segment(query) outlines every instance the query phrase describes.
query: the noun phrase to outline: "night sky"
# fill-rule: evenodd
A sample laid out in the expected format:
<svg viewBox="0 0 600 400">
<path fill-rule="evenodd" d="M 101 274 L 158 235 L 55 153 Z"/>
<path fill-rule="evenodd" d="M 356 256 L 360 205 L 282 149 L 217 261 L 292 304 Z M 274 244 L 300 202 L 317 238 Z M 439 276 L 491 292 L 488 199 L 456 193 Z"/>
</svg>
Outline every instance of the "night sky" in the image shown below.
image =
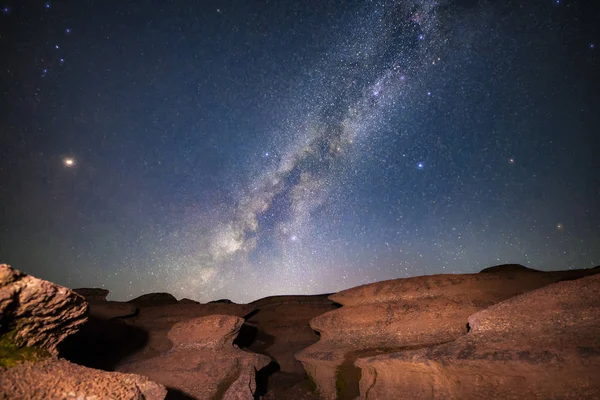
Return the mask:
<svg viewBox="0 0 600 400">
<path fill-rule="evenodd" d="M 311 294 L 335 291 L 373 281 L 427 274 L 474 272 L 494 264 L 517 263 L 544 270 L 591 267 L 600 264 L 600 6 L 597 1 L 555 0 L 494 1 L 458 0 L 356 1 L 311 0 L 277 1 L 105 1 L 3 1 L 0 22 L 0 260 L 35 276 L 71 287 L 104 287 L 111 290 L 110 299 L 125 300 L 149 292 L 164 291 L 201 301 L 228 298 L 241 303 L 274 294 Z"/>
</svg>

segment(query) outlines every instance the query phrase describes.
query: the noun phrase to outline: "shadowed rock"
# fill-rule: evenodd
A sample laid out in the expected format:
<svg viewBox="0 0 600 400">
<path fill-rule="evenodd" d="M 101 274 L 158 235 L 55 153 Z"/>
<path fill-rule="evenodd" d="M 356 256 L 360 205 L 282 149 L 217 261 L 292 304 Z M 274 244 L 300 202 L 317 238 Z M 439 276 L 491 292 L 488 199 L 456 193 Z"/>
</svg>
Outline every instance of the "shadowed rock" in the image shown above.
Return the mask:
<svg viewBox="0 0 600 400">
<path fill-rule="evenodd" d="M 74 292 L 82 296 L 90 303 L 98 302 L 102 302 L 106 301 L 106 298 L 109 293 L 109 290 L 101 288 L 80 288 L 76 289 L 73 289 Z"/>
<path fill-rule="evenodd" d="M 137 375 L 101 371 L 73 364 L 65 360 L 51 358 L 37 363 L 25 362 L 8 369 L 0 369 L 0 398 L 24 399 L 108 399 L 137 400 L 141 399 L 152 400 L 163 400 L 168 392 L 165 387 L 151 381 L 145 377 Z"/>
<path fill-rule="evenodd" d="M 244 322 L 242 318 L 223 315 L 213 315 L 186 320 L 175 324 L 167 335 L 172 344 L 172 348 L 159 356 L 119 366 L 119 371 L 139 373 L 169 387 L 175 388 L 180 392 L 198 399 L 254 399 L 256 390 L 256 372 L 265 367 L 271 362 L 269 357 L 240 350 L 231 344 Z"/>
<path fill-rule="evenodd" d="M 150 294 L 145 294 L 131 300 L 127 301 L 127 303 L 130 303 L 139 308 L 145 307 L 164 306 L 162 305 L 176 304 L 178 303 L 177 299 L 172 295 L 168 293 L 148 293 Z"/>
<path fill-rule="evenodd" d="M 359 359 L 356 363 L 363 371 L 360 387 L 361 399 L 388 399 L 392 398 L 429 399 L 463 398 L 468 399 L 584 399 L 600 398 L 600 303 L 600 274 L 575 280 L 556 283 L 502 302 L 468 317 L 470 332 L 450 343 L 413 351 L 407 351 Z"/>
<path fill-rule="evenodd" d="M 218 299 L 220 300 L 209 301 L 208 304 L 216 304 L 214 303 L 221 304 L 235 304 L 234 302 L 228 299 Z"/>
<path fill-rule="evenodd" d="M 346 290 L 330 296 L 331 301 L 345 305 L 337 310 L 326 313 L 311 320 L 311 327 L 321 333 L 320 341 L 295 355 L 318 386 L 321 395 L 327 399 L 354 398 L 359 395 L 359 381 L 362 371 L 353 363 L 360 358 L 431 346 L 453 341 L 467 333 L 468 329 L 467 320 L 470 315 L 509 298 L 547 285 L 563 279 L 572 279 L 598 272 L 590 270 L 547 272 L 535 272 L 526 268 L 512 266 L 492 269 L 486 273 L 453 275 L 434 275 L 379 282 Z"/>
<path fill-rule="evenodd" d="M 9 335 L 16 346 L 25 346 L 43 349 L 52 354 L 58 354 L 57 345 L 68 336 L 76 332 L 86 320 L 87 304 L 83 297 L 65 287 L 27 275 L 4 264 L 0 264 L 0 324 L 1 328 L 0 335 Z"/>
<path fill-rule="evenodd" d="M 100 303 L 89 303 L 89 311 L 90 315 L 96 318 L 106 320 L 110 319 L 127 317 L 135 315 L 138 311 L 136 307 L 132 304 L 123 302 L 111 301 L 108 301 Z"/>
<path fill-rule="evenodd" d="M 168 333 L 176 323 L 199 317 L 214 315 L 231 315 L 239 317 L 244 317 L 254 311 L 253 307 L 248 305 L 228 304 L 176 304 L 141 308 L 138 314 L 125 320 L 128 326 L 140 329 L 147 332 L 147 341 L 143 347 L 127 357 L 123 362 L 128 362 L 152 357 L 172 349 L 172 343 L 168 338 Z"/>
<path fill-rule="evenodd" d="M 309 322 L 312 318 L 340 307 L 323 295 L 313 295 L 303 296 L 296 295 L 292 296 L 272 296 L 255 301 L 250 304 L 260 310 L 249 318 L 248 324 L 255 327 L 256 332 L 254 342 L 248 347 L 252 350 L 271 356 L 279 365 L 280 371 L 288 373 L 304 374 L 304 370 L 300 362 L 295 359 L 294 354 L 319 340 L 318 334 L 310 327 Z"/>
<path fill-rule="evenodd" d="M 179 300 L 179 304 L 200 304 L 200 302 L 186 298 L 181 298 L 183 299 Z"/>
</svg>

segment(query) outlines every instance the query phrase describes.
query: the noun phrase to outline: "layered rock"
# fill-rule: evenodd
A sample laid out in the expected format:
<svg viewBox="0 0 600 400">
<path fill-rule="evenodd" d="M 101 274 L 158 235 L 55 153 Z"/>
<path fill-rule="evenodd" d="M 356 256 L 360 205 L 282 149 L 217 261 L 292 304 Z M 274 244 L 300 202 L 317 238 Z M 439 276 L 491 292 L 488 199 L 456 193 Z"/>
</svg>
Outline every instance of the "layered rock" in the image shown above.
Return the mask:
<svg viewBox="0 0 600 400">
<path fill-rule="evenodd" d="M 25 362 L 8 369 L 0 369 L 0 398 L 7 399 L 109 399 L 136 400 L 142 399 L 151 400 L 161 400 L 166 397 L 167 391 L 165 387 L 151 381 L 145 377 L 137 375 L 101 371 L 77 365 L 61 359 L 51 358 L 36 363 L 32 362 Z"/>
<path fill-rule="evenodd" d="M 252 344 L 249 348 L 254 351 L 269 355 L 278 363 L 281 372 L 304 375 L 304 370 L 300 362 L 295 359 L 294 354 L 318 341 L 319 337 L 309 325 L 309 320 L 324 313 L 340 307 L 323 295 L 297 296 L 273 296 L 258 300 L 249 304 L 258 308 L 258 312 L 248 319 L 249 328 L 255 327 L 256 336 Z"/>
<path fill-rule="evenodd" d="M 360 359 L 355 364 L 363 369 L 360 384 L 361 399 L 385 399 L 396 398 L 425 399 L 489 399 L 493 398 L 512 399 L 600 399 L 600 305 L 600 275 L 556 283 L 502 302 L 468 317 L 470 332 L 450 343 L 418 350 L 401 352 Z"/>
<path fill-rule="evenodd" d="M 158 356 L 119 366 L 119 371 L 142 374 L 167 386 L 175 388 L 186 395 L 201 399 L 217 398 L 224 399 L 254 399 L 256 389 L 256 372 L 272 362 L 269 357 L 240 350 L 232 344 L 244 322 L 242 318 L 224 315 L 210 315 L 212 316 L 194 318 L 179 322 L 172 327 L 168 334 L 168 338 L 172 344 L 171 348 Z"/>
<path fill-rule="evenodd" d="M 512 297 L 547 285 L 562 279 L 571 279 L 593 273 L 591 270 L 546 273 L 519 266 L 503 266 L 480 274 L 438 275 L 392 280 L 365 285 L 340 292 L 328 297 L 335 302 L 342 304 L 342 308 L 324 314 L 311 320 L 311 327 L 321 333 L 321 341 L 297 353 L 296 357 L 318 386 L 321 396 L 327 399 L 354 398 L 359 395 L 359 381 L 362 371 L 353 363 L 360 358 L 437 345 L 453 341 L 467 333 L 469 316 L 492 305 Z"/>
<path fill-rule="evenodd" d="M 87 304 L 84 298 L 65 287 L 27 275 L 4 264 L 0 264 L 0 317 L 1 335 L 10 335 L 11 340 L 17 347 L 24 346 L 42 349 L 52 354 L 58 354 L 57 345 L 68 336 L 76 332 L 86 320 Z"/>
</svg>

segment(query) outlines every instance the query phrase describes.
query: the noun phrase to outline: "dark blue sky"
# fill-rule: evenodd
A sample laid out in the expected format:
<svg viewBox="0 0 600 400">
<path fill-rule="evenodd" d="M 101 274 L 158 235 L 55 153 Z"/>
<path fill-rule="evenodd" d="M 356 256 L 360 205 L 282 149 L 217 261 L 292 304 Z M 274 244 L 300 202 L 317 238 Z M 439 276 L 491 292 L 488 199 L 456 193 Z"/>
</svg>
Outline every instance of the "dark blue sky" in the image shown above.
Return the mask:
<svg viewBox="0 0 600 400">
<path fill-rule="evenodd" d="M 5 1 L 0 19 L 0 195 L 4 204 L 0 217 L 0 260 L 31 274 L 72 287 L 107 287 L 113 299 L 126 299 L 156 290 L 205 301 L 224 297 L 243 302 L 274 294 L 330 292 L 372 281 L 425 274 L 476 271 L 494 264 L 514 262 L 541 269 L 562 269 L 600 265 L 599 57 L 599 6 L 577 0 L 508 2 L 451 0 L 363 1 L 321 1 L 219 1 L 71 2 Z"/>
</svg>

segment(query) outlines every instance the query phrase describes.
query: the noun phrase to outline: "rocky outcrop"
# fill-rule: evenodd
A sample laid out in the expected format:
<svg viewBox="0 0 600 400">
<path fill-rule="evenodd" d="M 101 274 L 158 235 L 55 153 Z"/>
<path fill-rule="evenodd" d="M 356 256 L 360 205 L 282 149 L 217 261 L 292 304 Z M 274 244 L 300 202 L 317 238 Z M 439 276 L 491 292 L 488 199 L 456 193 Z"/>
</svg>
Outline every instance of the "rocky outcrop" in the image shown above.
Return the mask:
<svg viewBox="0 0 600 400">
<path fill-rule="evenodd" d="M 315 295 L 311 296 L 273 296 L 258 300 L 249 304 L 258 308 L 258 312 L 249 318 L 247 329 L 255 329 L 255 337 L 250 349 L 257 352 L 271 356 L 278 364 L 281 371 L 287 373 L 304 374 L 304 370 L 300 362 L 295 359 L 294 354 L 299 351 L 317 342 L 319 337 L 309 324 L 310 319 L 340 307 L 323 295 Z"/>
<path fill-rule="evenodd" d="M 172 343 L 168 338 L 168 333 L 174 325 L 180 322 L 200 317 L 214 315 L 230 315 L 240 317 L 244 317 L 254 311 L 253 307 L 247 305 L 229 304 L 178 304 L 141 308 L 136 316 L 125 320 L 129 326 L 140 329 L 148 333 L 147 340 L 145 346 L 130 356 L 125 362 L 152 357 L 172 349 Z"/>
<path fill-rule="evenodd" d="M 78 288 L 73 290 L 74 292 L 82 296 L 90 303 L 101 302 L 105 302 L 107 297 L 109 293 L 109 290 L 101 288 Z"/>
<path fill-rule="evenodd" d="M 106 320 L 116 318 L 121 318 L 131 316 L 137 314 L 137 309 L 135 305 L 131 303 L 114 301 L 107 301 L 106 298 L 109 293 L 109 290 L 100 288 L 80 288 L 72 290 L 84 297 L 89 304 L 89 315 L 93 317 Z"/>
<path fill-rule="evenodd" d="M 132 304 L 137 308 L 148 307 L 161 306 L 178 303 L 177 299 L 172 295 L 168 293 L 149 293 L 130 300 L 126 302 Z"/>
<path fill-rule="evenodd" d="M 167 391 L 165 387 L 151 381 L 146 377 L 135 375 L 101 371 L 77 365 L 61 359 L 51 358 L 37 363 L 25 362 L 8 369 L 0 369 L 0 399 L 84 399 L 161 400 L 165 398 Z"/>
<path fill-rule="evenodd" d="M 179 304 L 200 304 L 200 302 L 191 299 L 185 298 L 183 298 L 179 300 Z"/>
<path fill-rule="evenodd" d="M 123 302 L 111 301 L 106 301 L 99 303 L 89 303 L 89 314 L 94 317 L 100 319 L 109 320 L 107 319 L 121 318 L 133 316 L 139 311 L 133 304 Z"/>
<path fill-rule="evenodd" d="M 468 317 L 470 332 L 450 343 L 412 351 L 406 351 L 359 359 L 355 364 L 363 370 L 360 385 L 361 399 L 388 399 L 392 398 L 429 399 L 551 399 L 600 399 L 600 312 L 600 274 L 579 279 L 556 283 L 502 302 Z"/>
<path fill-rule="evenodd" d="M 355 364 L 356 359 L 437 345 L 451 342 L 466 334 L 469 328 L 467 324 L 470 315 L 517 295 L 548 285 L 563 279 L 571 279 L 598 272 L 587 270 L 546 273 L 514 266 L 509 268 L 489 269 L 487 273 L 454 275 L 434 275 L 379 282 L 343 291 L 328 297 L 333 301 L 342 304 L 342 308 L 326 313 L 311 320 L 311 327 L 321 333 L 320 341 L 296 354 L 297 358 L 317 385 L 321 396 L 326 399 L 353 398 L 358 396 L 361 371 Z"/>
<path fill-rule="evenodd" d="M 234 347 L 232 343 L 244 322 L 242 318 L 224 315 L 213 315 L 186 320 L 175 324 L 169 332 L 168 337 L 172 344 L 172 348 L 156 357 L 134 362 L 120 366 L 119 371 L 137 373 L 148 377 L 167 386 L 175 388 L 186 395 L 201 399 L 217 398 L 222 399 L 254 399 L 256 389 L 256 372 L 268 365 L 272 361 L 267 356 L 246 352 Z"/>
<path fill-rule="evenodd" d="M 16 270 L 5 264 L 0 264 L 0 323 L 2 336 L 10 335 L 11 340 L 17 347 L 24 346 L 46 350 L 52 354 L 58 354 L 57 345 L 68 336 L 76 332 L 86 320 L 87 304 L 84 298 L 67 288 L 39 279 Z"/>
</svg>

